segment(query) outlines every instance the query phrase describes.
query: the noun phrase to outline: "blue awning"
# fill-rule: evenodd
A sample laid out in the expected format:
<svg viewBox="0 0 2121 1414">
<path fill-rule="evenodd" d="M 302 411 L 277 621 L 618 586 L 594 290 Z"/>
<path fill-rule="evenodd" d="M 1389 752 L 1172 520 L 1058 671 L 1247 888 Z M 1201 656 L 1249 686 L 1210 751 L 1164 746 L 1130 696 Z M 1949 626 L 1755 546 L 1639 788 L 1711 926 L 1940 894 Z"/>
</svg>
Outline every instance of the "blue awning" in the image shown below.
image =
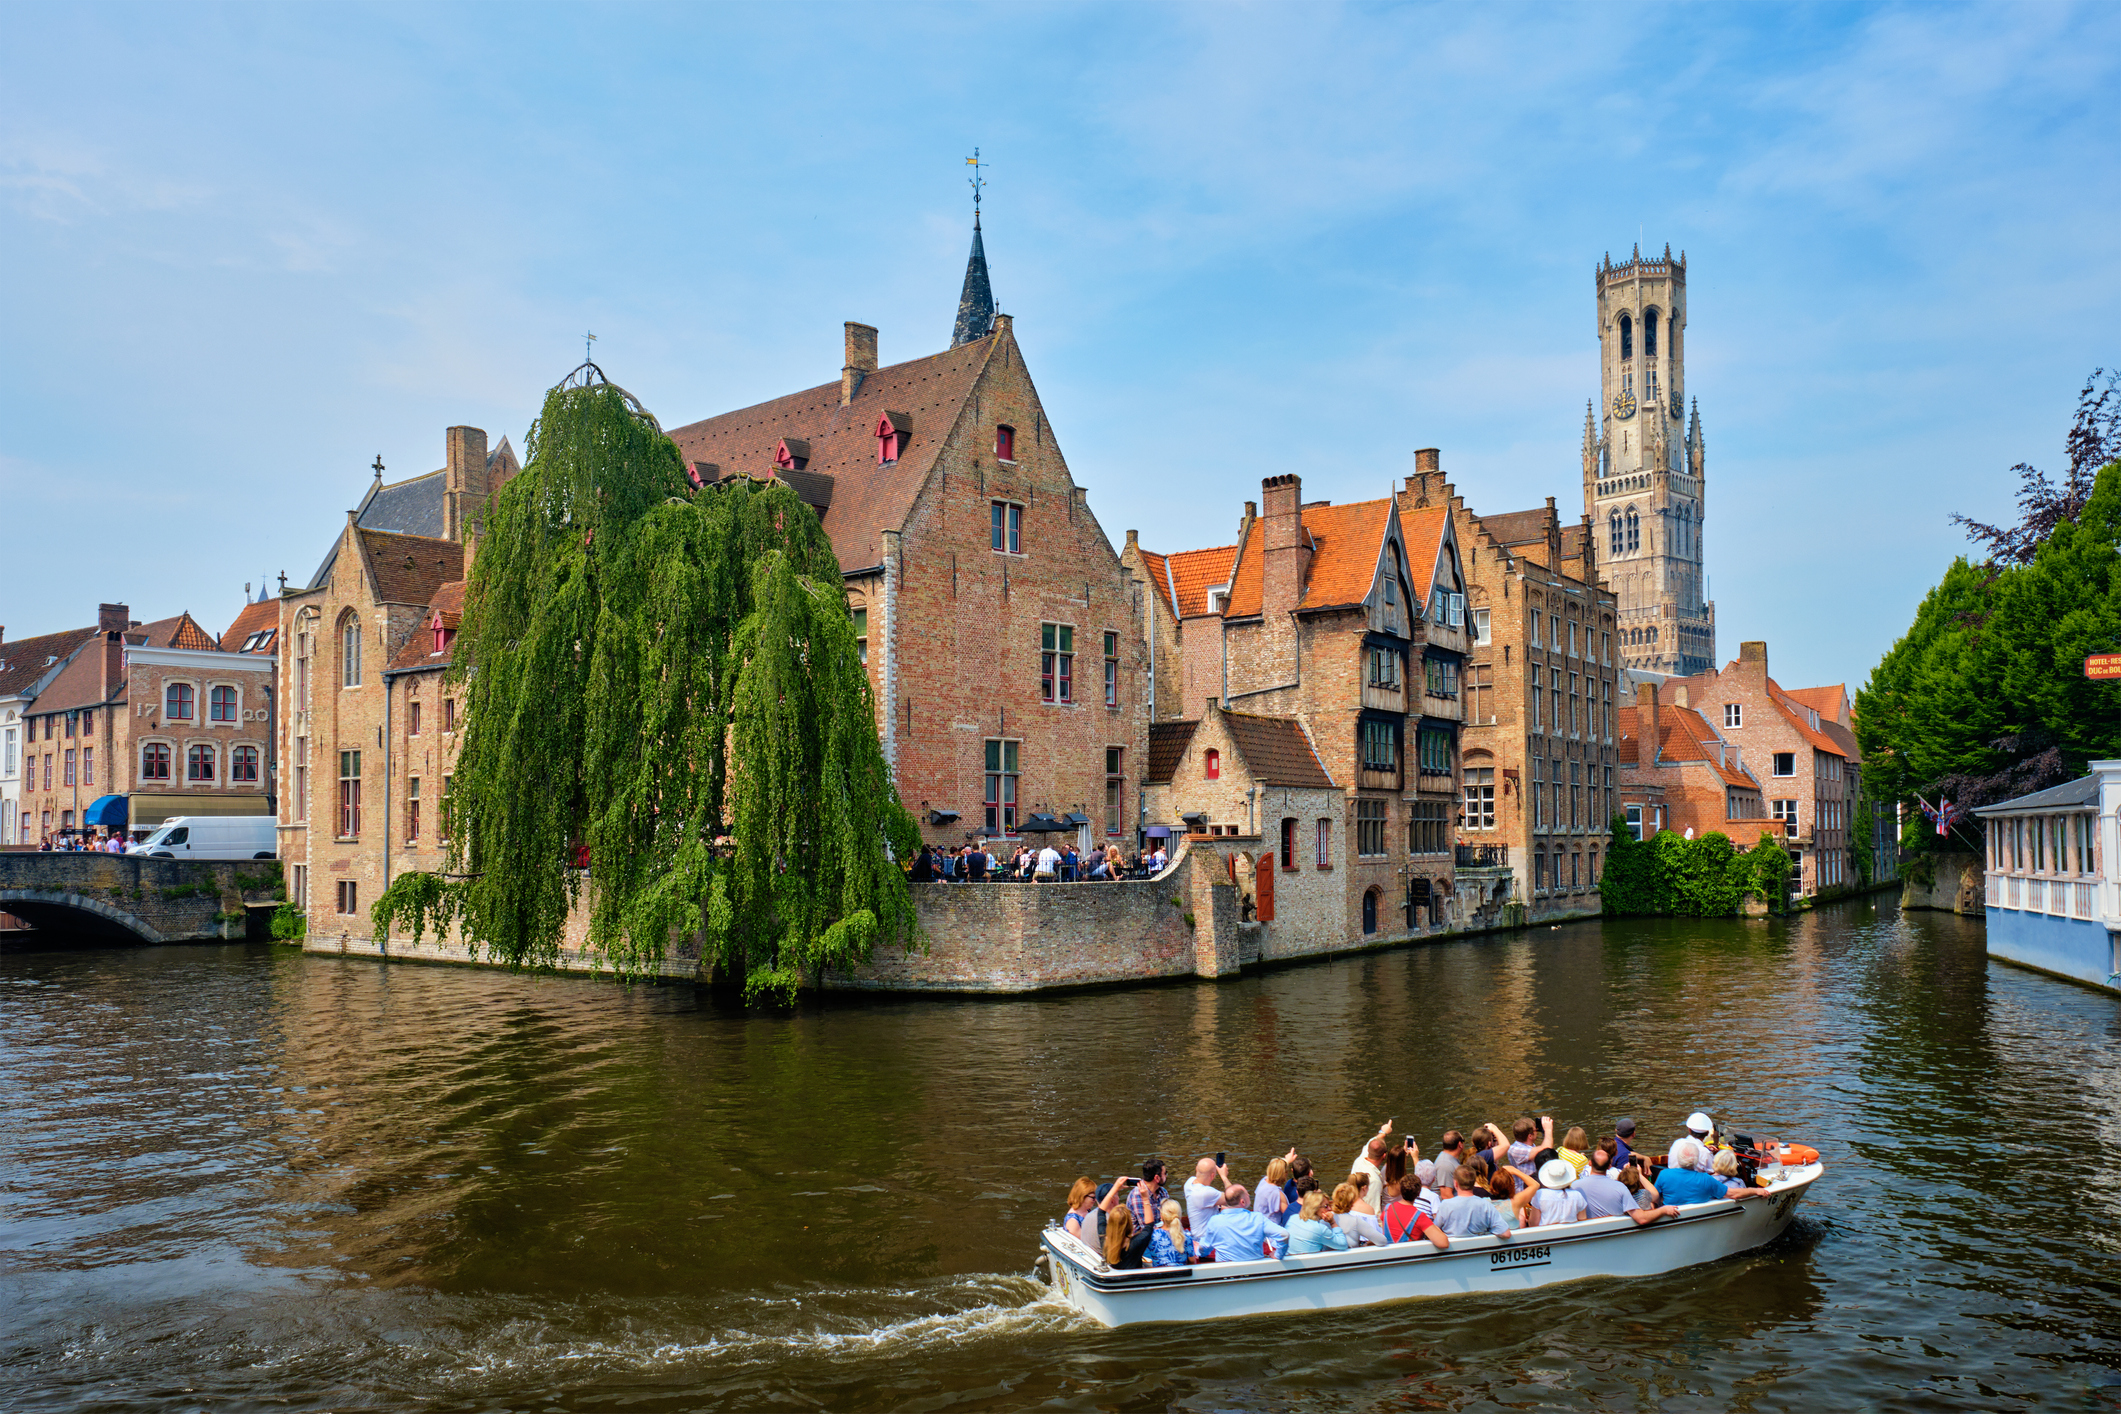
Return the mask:
<svg viewBox="0 0 2121 1414">
<path fill-rule="evenodd" d="M 114 829 L 126 828 L 128 817 L 128 801 L 126 796 L 113 794 L 99 797 L 86 808 L 82 817 L 83 824 Z"/>
<path fill-rule="evenodd" d="M 1153 825 L 1144 830 L 1145 837 L 1158 838 L 1168 838 L 1170 834 L 1169 827 L 1161 825 Z"/>
</svg>

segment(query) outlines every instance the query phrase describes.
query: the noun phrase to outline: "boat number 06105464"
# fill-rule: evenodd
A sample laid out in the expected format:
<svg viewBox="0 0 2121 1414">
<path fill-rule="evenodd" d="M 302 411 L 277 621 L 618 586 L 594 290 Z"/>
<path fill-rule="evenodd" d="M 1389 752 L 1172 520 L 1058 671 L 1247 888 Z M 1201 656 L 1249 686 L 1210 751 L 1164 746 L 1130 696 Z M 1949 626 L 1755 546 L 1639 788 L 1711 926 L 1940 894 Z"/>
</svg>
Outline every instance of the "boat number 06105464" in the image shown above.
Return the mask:
<svg viewBox="0 0 2121 1414">
<path fill-rule="evenodd" d="M 1536 1246 L 1496 1251 L 1491 1253 L 1491 1267 L 1507 1266 L 1530 1261 L 1544 1261 L 1550 1259 L 1550 1248 L 1546 1246 Z"/>
</svg>

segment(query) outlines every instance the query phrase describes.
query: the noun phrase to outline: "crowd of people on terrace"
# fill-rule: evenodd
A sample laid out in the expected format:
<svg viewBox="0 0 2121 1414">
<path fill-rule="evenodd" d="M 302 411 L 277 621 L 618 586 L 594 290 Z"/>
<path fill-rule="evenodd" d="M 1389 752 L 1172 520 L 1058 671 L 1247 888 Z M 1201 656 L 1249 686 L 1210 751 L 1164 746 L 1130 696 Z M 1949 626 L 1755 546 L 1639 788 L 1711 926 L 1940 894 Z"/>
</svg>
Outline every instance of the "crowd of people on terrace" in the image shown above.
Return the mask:
<svg viewBox="0 0 2121 1414">
<path fill-rule="evenodd" d="M 912 882 L 974 883 L 997 879 L 1039 882 L 1081 882 L 1153 877 L 1168 865 L 1168 853 L 1158 840 L 1130 858 L 1115 843 L 1079 854 L 1072 842 L 1036 846 L 1020 841 L 1001 841 L 1004 853 L 998 854 L 986 840 L 951 848 L 924 845 L 908 871 Z"/>
<path fill-rule="evenodd" d="M 130 842 L 124 834 L 117 832 L 101 832 L 91 837 L 76 833 L 63 833 L 57 836 L 47 835 L 39 842 L 39 852 L 91 852 L 124 854 Z"/>
<path fill-rule="evenodd" d="M 1661 1160 L 1635 1152 L 1636 1122 L 1624 1118 L 1595 1143 L 1581 1126 L 1570 1127 L 1556 1143 L 1552 1117 L 1522 1116 L 1507 1134 L 1496 1124 L 1443 1132 L 1435 1158 L 1423 1158 L 1418 1142 L 1395 1133 L 1389 1120 L 1360 1148 L 1341 1181 L 1332 1182 L 1294 1148 L 1267 1162 L 1255 1187 L 1232 1182 L 1226 1153 L 1201 1158 L 1176 1194 L 1167 1189 L 1168 1166 L 1151 1158 L 1137 1176 L 1120 1176 L 1102 1185 L 1086 1175 L 1073 1182 L 1062 1226 L 1116 1269 L 1252 1260 L 1422 1241 L 1446 1250 L 1454 1239 L 1488 1235 L 1503 1239 L 1527 1230 L 1625 1216 L 1641 1227 L 1679 1216 L 1679 1204 L 1768 1196 L 1706 1114 L 1696 1112 Z"/>
</svg>

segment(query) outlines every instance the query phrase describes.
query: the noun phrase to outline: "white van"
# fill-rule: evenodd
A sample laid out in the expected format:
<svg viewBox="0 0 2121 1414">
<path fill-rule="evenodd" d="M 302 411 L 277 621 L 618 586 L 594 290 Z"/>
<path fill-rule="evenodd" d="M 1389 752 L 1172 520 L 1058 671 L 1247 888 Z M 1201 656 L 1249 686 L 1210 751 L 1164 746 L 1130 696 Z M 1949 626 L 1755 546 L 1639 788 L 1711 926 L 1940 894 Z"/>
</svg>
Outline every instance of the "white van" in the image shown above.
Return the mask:
<svg viewBox="0 0 2121 1414">
<path fill-rule="evenodd" d="M 183 816 L 170 818 L 141 843 L 129 847 L 127 854 L 167 859 L 214 860 L 270 859 L 276 857 L 276 819 L 272 815 L 215 817 Z"/>
</svg>

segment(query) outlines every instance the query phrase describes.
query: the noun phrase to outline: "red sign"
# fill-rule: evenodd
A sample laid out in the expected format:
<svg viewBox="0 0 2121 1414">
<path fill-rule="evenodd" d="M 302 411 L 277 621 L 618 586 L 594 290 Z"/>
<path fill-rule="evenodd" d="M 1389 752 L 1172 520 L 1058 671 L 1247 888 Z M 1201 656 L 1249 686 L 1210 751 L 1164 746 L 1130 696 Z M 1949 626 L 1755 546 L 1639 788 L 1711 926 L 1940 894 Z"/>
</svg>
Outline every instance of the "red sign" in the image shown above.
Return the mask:
<svg viewBox="0 0 2121 1414">
<path fill-rule="evenodd" d="M 2121 678 L 2121 654 L 2095 654 L 2087 657 L 2084 664 L 2084 676 L 2090 679 L 2108 679 Z"/>
</svg>

